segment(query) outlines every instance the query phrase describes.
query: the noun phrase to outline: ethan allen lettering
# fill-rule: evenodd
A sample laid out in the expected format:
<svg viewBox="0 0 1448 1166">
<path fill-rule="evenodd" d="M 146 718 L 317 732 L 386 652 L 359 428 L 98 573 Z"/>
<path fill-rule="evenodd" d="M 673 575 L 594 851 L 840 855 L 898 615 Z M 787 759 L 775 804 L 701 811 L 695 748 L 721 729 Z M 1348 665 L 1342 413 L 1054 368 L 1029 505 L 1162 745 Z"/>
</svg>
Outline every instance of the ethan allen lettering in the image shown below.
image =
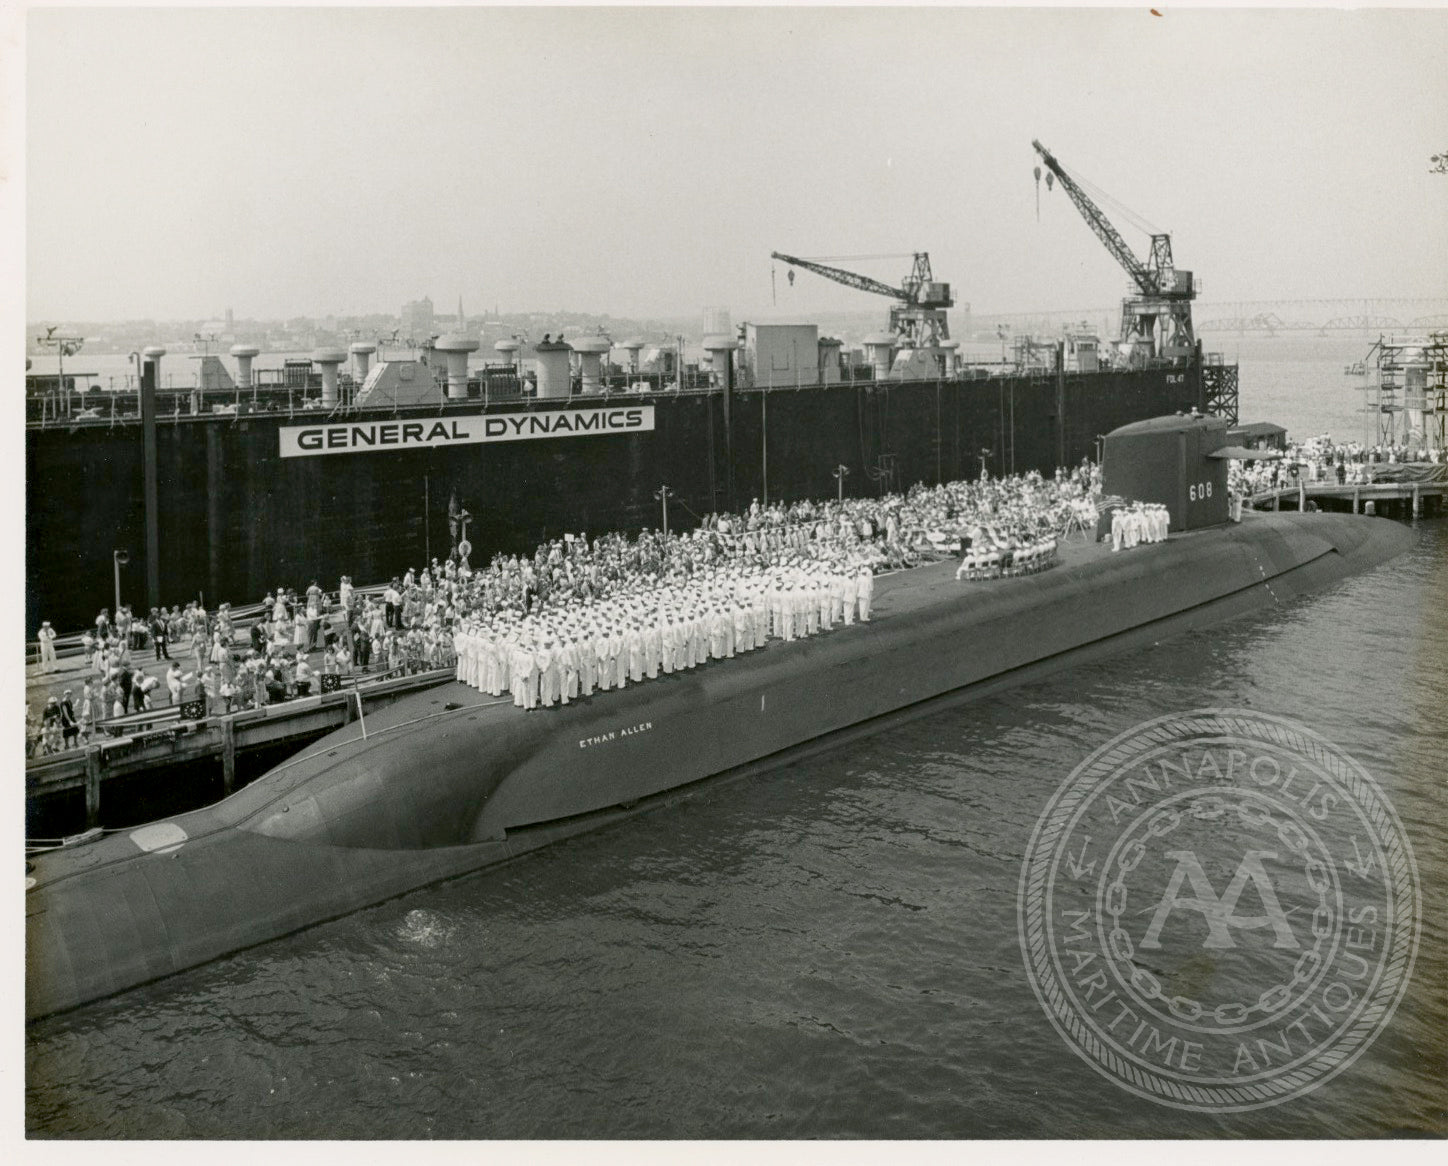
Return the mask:
<svg viewBox="0 0 1448 1166">
<path fill-rule="evenodd" d="M 605 733 L 580 739 L 578 743 L 580 749 L 587 749 L 626 737 L 648 732 L 653 729 L 653 724 L 650 720 L 616 730 L 611 730 Z"/>
</svg>

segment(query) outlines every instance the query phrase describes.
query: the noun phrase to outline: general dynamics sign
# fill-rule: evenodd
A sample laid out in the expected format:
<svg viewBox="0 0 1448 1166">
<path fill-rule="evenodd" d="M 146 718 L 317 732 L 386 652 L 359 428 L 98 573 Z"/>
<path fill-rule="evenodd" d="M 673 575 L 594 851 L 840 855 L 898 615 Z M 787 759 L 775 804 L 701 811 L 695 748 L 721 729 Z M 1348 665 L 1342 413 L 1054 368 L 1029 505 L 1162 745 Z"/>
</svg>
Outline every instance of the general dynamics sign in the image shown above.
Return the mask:
<svg viewBox="0 0 1448 1166">
<path fill-rule="evenodd" d="M 654 407 L 642 406 L 521 412 L 413 421 L 370 421 L 282 427 L 279 431 L 280 455 L 285 458 L 356 452 L 388 451 L 557 437 L 620 434 L 654 430 Z"/>
</svg>

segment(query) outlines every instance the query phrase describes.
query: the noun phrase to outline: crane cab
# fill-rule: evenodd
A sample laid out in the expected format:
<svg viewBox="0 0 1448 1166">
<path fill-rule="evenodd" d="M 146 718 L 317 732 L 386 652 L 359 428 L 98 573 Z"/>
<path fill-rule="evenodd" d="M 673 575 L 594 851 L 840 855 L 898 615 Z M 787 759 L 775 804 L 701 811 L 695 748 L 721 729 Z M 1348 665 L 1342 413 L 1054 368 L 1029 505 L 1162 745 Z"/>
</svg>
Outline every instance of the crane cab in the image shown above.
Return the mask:
<svg viewBox="0 0 1448 1166">
<path fill-rule="evenodd" d="M 920 287 L 918 302 L 922 307 L 949 308 L 954 305 L 949 282 L 941 281 L 924 282 Z"/>
</svg>

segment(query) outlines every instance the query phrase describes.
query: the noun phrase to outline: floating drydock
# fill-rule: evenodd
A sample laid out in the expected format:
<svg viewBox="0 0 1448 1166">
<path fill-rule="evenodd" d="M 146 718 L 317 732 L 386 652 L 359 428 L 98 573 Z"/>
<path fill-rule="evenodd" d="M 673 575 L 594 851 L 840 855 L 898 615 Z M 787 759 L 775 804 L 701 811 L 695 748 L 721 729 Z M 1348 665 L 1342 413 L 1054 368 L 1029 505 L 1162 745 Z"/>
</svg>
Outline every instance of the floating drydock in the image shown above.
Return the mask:
<svg viewBox="0 0 1448 1166">
<path fill-rule="evenodd" d="M 519 554 L 566 532 L 632 531 L 661 524 L 656 491 L 667 483 L 676 501 L 675 526 L 694 513 L 747 508 L 752 498 L 789 501 L 835 495 L 837 467 L 849 468 L 846 490 L 866 497 L 936 482 L 1053 468 L 1098 456 L 1097 437 L 1131 421 L 1193 408 L 1210 412 L 1236 367 L 1210 364 L 1198 354 L 1191 362 L 1153 368 L 914 379 L 865 378 L 841 383 L 709 388 L 548 398 L 512 396 L 305 410 L 229 414 L 194 412 L 190 394 L 157 393 L 152 419 L 36 421 L 27 425 L 27 626 L 84 627 L 113 599 L 113 549 L 130 551 L 120 593 L 138 611 L 203 595 L 209 603 L 254 600 L 277 585 L 304 586 L 312 577 L 330 587 L 343 575 L 380 581 L 447 554 L 453 545 L 448 510 L 467 509 L 475 564 L 500 551 Z"/>
<path fill-rule="evenodd" d="M 957 582 L 950 562 L 886 577 L 878 582 L 872 622 L 758 651 L 551 709 L 525 712 L 456 683 L 408 697 L 368 721 L 368 738 L 349 726 L 216 806 L 37 858 L 27 883 L 27 1016 L 32 1018 L 79 1005 L 605 824 L 677 795 L 704 779 L 754 772 L 925 711 L 1292 598 L 1383 562 L 1407 548 L 1412 533 L 1383 519 L 1330 514 L 1248 515 L 1245 522 L 1172 536 L 1169 541 L 1114 554 L 1101 544 L 1069 543 L 1057 568 L 1042 574 L 987 582 Z"/>
</svg>

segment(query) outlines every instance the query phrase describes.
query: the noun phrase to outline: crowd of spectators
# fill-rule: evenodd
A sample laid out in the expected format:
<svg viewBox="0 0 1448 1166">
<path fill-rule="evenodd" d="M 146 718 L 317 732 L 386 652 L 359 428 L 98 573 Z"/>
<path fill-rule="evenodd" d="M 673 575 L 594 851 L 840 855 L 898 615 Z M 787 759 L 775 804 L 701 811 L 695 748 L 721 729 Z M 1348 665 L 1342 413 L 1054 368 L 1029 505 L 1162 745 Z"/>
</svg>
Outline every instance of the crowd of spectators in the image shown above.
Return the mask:
<svg viewBox="0 0 1448 1166">
<path fill-rule="evenodd" d="M 1280 459 L 1248 462 L 1232 461 L 1229 465 L 1229 488 L 1233 494 L 1247 497 L 1274 490 L 1294 487 L 1301 483 L 1371 484 L 1379 466 L 1409 463 L 1439 463 L 1444 453 L 1422 440 L 1406 443 L 1392 442 L 1370 446 L 1357 442 L 1339 442 L 1325 434 L 1298 442 L 1289 443 Z"/>
<path fill-rule="evenodd" d="M 326 593 L 314 582 L 302 593 L 278 587 L 246 621 L 236 618 L 229 603 L 210 613 L 197 601 L 140 617 L 128 608 L 102 611 L 80 642 L 85 664 L 72 687 L 31 716 L 32 753 L 56 752 L 85 743 L 103 721 L 171 703 L 204 716 L 240 711 L 303 696 L 357 674 L 456 667 L 459 677 L 492 689 L 471 637 L 489 637 L 535 653 L 533 705 L 590 687 L 610 688 L 659 668 L 668 671 L 769 638 L 810 634 L 868 614 L 873 574 L 936 561 L 976 546 L 1006 551 L 1049 546 L 1066 530 L 1094 522 L 1098 469 L 1085 462 L 1048 480 L 1036 473 L 912 488 L 903 495 L 751 506 L 741 514 L 709 514 L 691 531 L 566 536 L 540 544 L 532 555 L 498 555 L 481 568 L 454 557 L 393 579 L 380 592 L 362 593 L 344 576 L 336 593 Z M 631 634 L 648 626 L 666 631 L 671 623 L 693 626 L 676 658 L 652 644 L 635 652 Z M 592 669 L 581 661 L 568 676 L 566 658 L 586 635 L 594 646 Z M 607 661 L 617 660 L 616 631 L 625 664 L 602 663 L 596 647 L 602 634 Z M 168 664 L 161 678 L 145 670 L 159 661 Z M 548 647 L 559 660 L 535 666 Z"/>
<path fill-rule="evenodd" d="M 457 587 L 454 622 L 457 678 L 497 697 L 508 691 L 516 706 L 532 710 L 579 698 L 762 647 L 771 637 L 788 641 L 869 619 L 875 572 L 919 566 L 980 545 L 1022 550 L 1048 546 L 1071 525 L 1097 484 L 1089 464 L 1047 482 L 1035 473 L 1002 479 L 914 487 L 902 496 L 750 506 L 743 514 L 710 514 L 693 530 L 679 535 L 646 530 L 634 541 L 617 534 L 594 540 L 568 536 L 540 546 L 532 559 L 501 558 Z"/>
<path fill-rule="evenodd" d="M 113 619 L 107 608 L 81 637 L 82 666 L 74 686 L 49 699 L 38 714 L 30 709 L 32 753 L 42 755 L 85 744 L 101 722 L 174 704 L 210 715 L 261 707 L 319 691 L 325 676 L 346 677 L 359 672 L 420 671 L 452 663 L 450 639 L 420 617 L 419 596 L 428 588 L 412 588 L 405 604 L 398 591 L 403 581 L 395 579 L 382 596 L 362 595 L 345 576 L 337 594 L 327 594 L 314 582 L 303 593 L 281 588 L 267 594 L 254 615 L 238 620 L 227 602 L 211 613 L 194 600 L 183 608 L 155 609 L 143 620 L 123 606 Z M 159 661 L 168 665 L 160 676 L 154 674 Z"/>
</svg>

